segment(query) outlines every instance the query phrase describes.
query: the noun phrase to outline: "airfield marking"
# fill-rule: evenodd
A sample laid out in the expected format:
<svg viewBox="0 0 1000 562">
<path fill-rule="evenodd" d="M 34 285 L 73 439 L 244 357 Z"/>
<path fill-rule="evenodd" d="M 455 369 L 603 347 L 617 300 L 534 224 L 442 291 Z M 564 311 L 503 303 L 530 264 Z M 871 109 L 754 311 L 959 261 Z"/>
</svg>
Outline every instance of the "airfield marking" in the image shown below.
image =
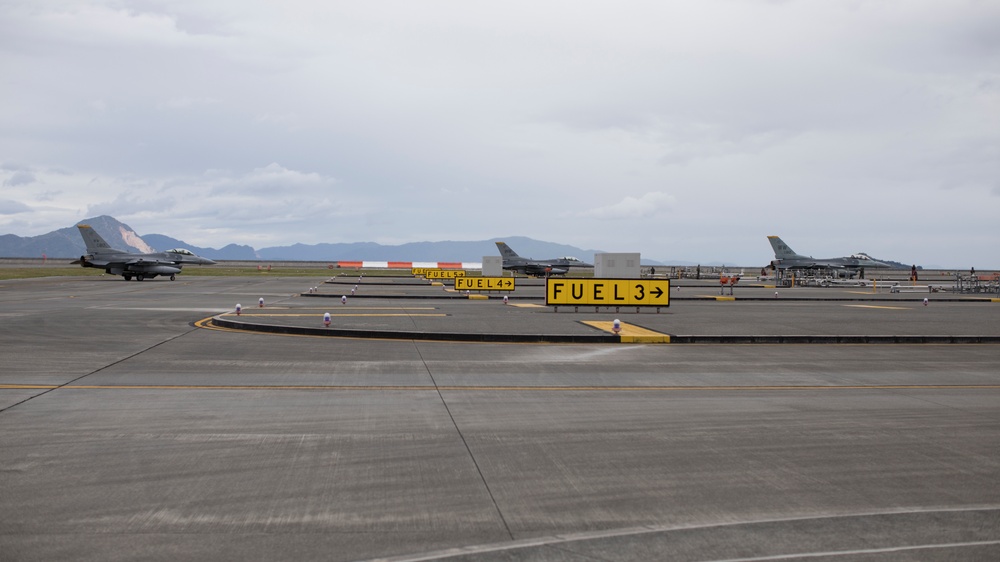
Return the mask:
<svg viewBox="0 0 1000 562">
<path fill-rule="evenodd" d="M 623 343 L 670 343 L 670 336 L 668 335 L 641 327 L 620 322 L 620 329 L 619 335 Z M 613 327 L 613 322 L 607 321 L 580 321 L 582 323 L 606 332 L 614 334 Z"/>
<path fill-rule="evenodd" d="M 272 332 L 249 330 L 213 325 L 212 320 L 216 317 L 208 317 L 192 323 L 195 327 L 210 330 L 233 333 L 275 337 L 308 338 L 327 339 L 331 336 L 320 334 L 303 334 Z M 372 338 L 360 336 L 337 336 L 338 339 L 360 340 L 371 341 L 394 341 L 381 338 Z M 428 340 L 428 343 L 458 343 L 477 344 L 492 343 L 490 342 L 478 342 L 474 341 L 464 342 L 455 342 Z M 491 342 L 495 345 L 507 345 L 509 342 Z M 331 315 L 331 318 L 339 316 L 342 317 L 348 317 L 352 315 Z M 571 344 L 546 344 L 549 345 L 573 345 Z M 438 316 L 447 316 L 445 313 Z M 232 317 L 235 314 L 227 314 Z M 407 316 L 417 316 L 415 315 L 404 315 Z M 305 315 L 314 317 L 314 315 Z"/>
<path fill-rule="evenodd" d="M 510 303 L 509 306 L 521 308 L 547 308 L 543 305 L 531 303 Z"/>
<path fill-rule="evenodd" d="M 848 307 L 861 308 L 877 309 L 898 310 L 911 310 L 907 307 L 883 306 L 873 305 L 847 304 L 842 306 Z"/>
<path fill-rule="evenodd" d="M 126 310 L 137 311 L 160 312 L 170 311 L 173 312 L 204 312 L 222 314 L 228 311 L 228 308 L 218 308 L 220 307 L 210 308 L 180 307 L 116 307 L 112 305 L 96 305 L 87 307 L 89 310 Z"/>
<path fill-rule="evenodd" d="M 243 310 L 253 310 L 266 312 L 270 310 L 286 310 L 309 311 L 315 311 L 324 312 L 333 308 L 332 304 L 330 307 L 321 308 L 317 307 L 293 307 L 271 306 L 262 307 L 254 306 L 248 306 Z M 344 308 L 352 310 L 393 310 L 397 311 L 418 310 L 436 310 L 437 308 L 432 306 L 426 307 L 371 307 L 347 305 L 339 305 L 338 308 Z M 230 309 L 225 310 L 230 312 Z"/>
<path fill-rule="evenodd" d="M 413 314 L 407 313 L 330 313 L 330 317 L 444 317 L 448 315 L 444 313 L 417 313 Z M 259 317 L 311 317 L 322 316 L 316 313 L 308 314 L 266 314 L 242 313 L 239 315 L 233 312 L 221 314 L 219 316 Z"/>
<path fill-rule="evenodd" d="M 291 334 L 251 331 L 214 325 L 212 321 L 214 317 L 208 317 L 193 323 L 194 327 L 211 330 L 235 333 L 261 335 L 269 336 L 290 337 L 319 338 L 326 336 L 303 334 Z"/>
<path fill-rule="evenodd" d="M 1000 385 L 804 385 L 722 386 L 498 386 L 451 385 L 447 386 L 417 385 L 199 385 L 56 385 L 0 384 L 0 390 L 227 390 L 286 390 L 341 391 L 539 391 L 599 391 L 603 392 L 636 391 L 682 392 L 687 391 L 803 391 L 843 390 L 1000 390 Z"/>
</svg>

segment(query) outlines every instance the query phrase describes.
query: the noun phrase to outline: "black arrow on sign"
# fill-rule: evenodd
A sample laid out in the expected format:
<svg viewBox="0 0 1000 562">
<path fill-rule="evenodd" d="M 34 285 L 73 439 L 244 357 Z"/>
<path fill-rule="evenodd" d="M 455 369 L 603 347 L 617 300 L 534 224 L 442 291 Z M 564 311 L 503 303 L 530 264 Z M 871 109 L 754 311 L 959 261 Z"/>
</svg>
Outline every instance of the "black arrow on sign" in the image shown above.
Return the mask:
<svg viewBox="0 0 1000 562">
<path fill-rule="evenodd" d="M 656 290 L 650 292 L 653 294 L 658 298 L 662 296 L 663 294 L 663 290 L 658 287 L 656 287 Z"/>
</svg>

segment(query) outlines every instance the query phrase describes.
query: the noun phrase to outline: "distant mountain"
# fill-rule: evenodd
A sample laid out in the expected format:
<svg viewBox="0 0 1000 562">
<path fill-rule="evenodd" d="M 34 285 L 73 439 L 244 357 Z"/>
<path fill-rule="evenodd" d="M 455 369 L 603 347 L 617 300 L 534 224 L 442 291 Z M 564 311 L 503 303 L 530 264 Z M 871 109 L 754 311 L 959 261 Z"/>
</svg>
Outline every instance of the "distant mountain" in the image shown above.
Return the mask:
<svg viewBox="0 0 1000 562">
<path fill-rule="evenodd" d="M 479 262 L 485 256 L 500 255 L 494 242 L 505 241 L 521 256 L 538 259 L 546 259 L 570 255 L 591 263 L 596 250 L 585 250 L 571 246 L 539 241 L 524 237 L 514 236 L 481 241 L 460 241 L 418 242 L 387 246 L 369 242 L 307 245 L 301 244 L 290 246 L 263 248 L 257 252 L 261 259 L 270 260 L 335 261 L 355 261 L 359 260 L 380 261 L 450 261 Z"/>
<path fill-rule="evenodd" d="M 159 251 L 177 248 L 185 248 L 200 256 L 216 260 L 239 260 L 243 261 L 260 259 L 252 246 L 231 244 L 220 249 L 206 248 L 191 245 L 179 240 L 160 234 L 143 235 L 144 240 Z"/>
<path fill-rule="evenodd" d="M 912 266 L 912 264 L 909 265 L 896 261 L 881 259 L 872 258 L 887 264 L 896 269 L 910 269 Z M 925 268 L 922 266 L 916 266 L 917 270 L 921 270 Z"/>
<path fill-rule="evenodd" d="M 132 252 L 155 252 L 179 247 L 188 249 L 200 255 L 214 259 L 256 259 L 253 249 L 248 246 L 231 245 L 219 250 L 208 248 L 195 248 L 175 239 L 160 235 L 139 236 L 131 227 L 112 217 L 104 215 L 83 220 L 76 224 L 88 224 L 114 248 Z M 0 257 L 25 257 L 76 258 L 86 253 L 86 248 L 78 229 L 74 225 L 46 234 L 33 237 L 21 237 L 13 235 L 0 235 Z"/>
<path fill-rule="evenodd" d="M 536 240 L 521 236 L 511 236 L 479 241 L 460 241 L 418 242 L 388 246 L 371 242 L 303 244 L 263 248 L 258 250 L 246 245 L 230 244 L 220 249 L 199 247 L 162 234 L 149 234 L 141 237 L 129 226 L 110 216 L 105 215 L 83 220 L 78 224 L 90 224 L 112 247 L 133 252 L 163 251 L 174 248 L 186 248 L 199 255 L 217 260 L 320 261 L 433 261 L 478 262 L 485 256 L 499 256 L 495 242 L 504 241 L 523 257 L 543 259 L 571 256 L 592 263 L 598 250 L 585 250 L 573 246 Z M 11 234 L 0 235 L 0 257 L 11 257 L 76 259 L 87 251 L 75 224 L 40 236 L 22 237 Z M 696 266 L 695 262 L 676 260 L 664 262 L 642 258 L 642 266 Z M 725 264 L 707 260 L 701 263 L 702 267 L 718 267 Z M 910 265 L 889 261 L 897 267 L 908 269 Z"/>
<path fill-rule="evenodd" d="M 219 249 L 198 247 L 162 234 L 138 235 L 132 228 L 112 217 L 104 215 L 83 220 L 78 224 L 90 224 L 112 247 L 133 252 L 151 252 L 177 248 L 186 248 L 199 255 L 213 259 L 230 260 L 311 261 L 437 261 L 480 262 L 484 256 L 499 255 L 495 241 L 505 241 L 521 256 L 538 259 L 573 256 L 591 263 L 597 250 L 584 250 L 573 246 L 540 241 L 525 237 L 515 236 L 468 242 L 455 241 L 419 242 L 390 246 L 369 242 L 307 245 L 303 244 L 255 249 L 250 246 L 231 244 Z M 33 237 L 20 237 L 12 234 L 0 235 L 0 257 L 41 257 L 74 259 L 84 254 L 86 249 L 76 224 L 50 233 Z M 643 260 L 643 265 L 662 265 L 659 261 Z"/>
<path fill-rule="evenodd" d="M 73 225 L 47 234 L 33 237 L 20 237 L 13 235 L 0 236 L 0 257 L 39 257 L 46 256 L 50 258 L 77 258 L 86 252 L 85 245 L 77 228 Z M 113 247 L 128 251 L 141 252 L 151 251 L 149 246 L 127 225 L 109 216 L 100 216 L 83 221 L 79 224 L 89 224 Z"/>
</svg>

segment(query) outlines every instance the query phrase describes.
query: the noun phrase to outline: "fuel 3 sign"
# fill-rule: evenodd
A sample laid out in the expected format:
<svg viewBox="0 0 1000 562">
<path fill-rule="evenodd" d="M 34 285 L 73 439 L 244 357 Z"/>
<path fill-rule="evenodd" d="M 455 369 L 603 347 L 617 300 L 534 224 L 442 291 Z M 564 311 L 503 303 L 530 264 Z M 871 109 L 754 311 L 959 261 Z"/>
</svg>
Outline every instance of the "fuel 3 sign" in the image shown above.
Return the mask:
<svg viewBox="0 0 1000 562">
<path fill-rule="evenodd" d="M 646 306 L 665 307 L 669 306 L 670 285 L 669 280 L 629 279 L 562 279 L 548 278 L 546 285 L 546 305 L 551 306 Z"/>
</svg>

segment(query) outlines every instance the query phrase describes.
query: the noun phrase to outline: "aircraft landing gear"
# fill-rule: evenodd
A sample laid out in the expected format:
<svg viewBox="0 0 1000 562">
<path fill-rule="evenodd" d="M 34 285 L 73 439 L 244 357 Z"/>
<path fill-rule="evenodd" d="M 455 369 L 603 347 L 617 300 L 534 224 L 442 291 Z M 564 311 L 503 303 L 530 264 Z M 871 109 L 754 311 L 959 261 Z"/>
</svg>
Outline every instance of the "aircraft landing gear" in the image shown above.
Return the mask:
<svg viewBox="0 0 1000 562">
<path fill-rule="evenodd" d="M 129 281 L 133 278 L 132 277 L 131 274 L 123 274 L 123 276 L 124 280 Z"/>
<path fill-rule="evenodd" d="M 176 275 L 175 274 L 171 274 L 170 277 L 170 281 L 175 281 L 176 277 Z"/>
<path fill-rule="evenodd" d="M 136 280 L 139 281 L 143 281 L 144 279 L 144 275 L 142 274 L 137 274 L 136 276 Z"/>
</svg>

